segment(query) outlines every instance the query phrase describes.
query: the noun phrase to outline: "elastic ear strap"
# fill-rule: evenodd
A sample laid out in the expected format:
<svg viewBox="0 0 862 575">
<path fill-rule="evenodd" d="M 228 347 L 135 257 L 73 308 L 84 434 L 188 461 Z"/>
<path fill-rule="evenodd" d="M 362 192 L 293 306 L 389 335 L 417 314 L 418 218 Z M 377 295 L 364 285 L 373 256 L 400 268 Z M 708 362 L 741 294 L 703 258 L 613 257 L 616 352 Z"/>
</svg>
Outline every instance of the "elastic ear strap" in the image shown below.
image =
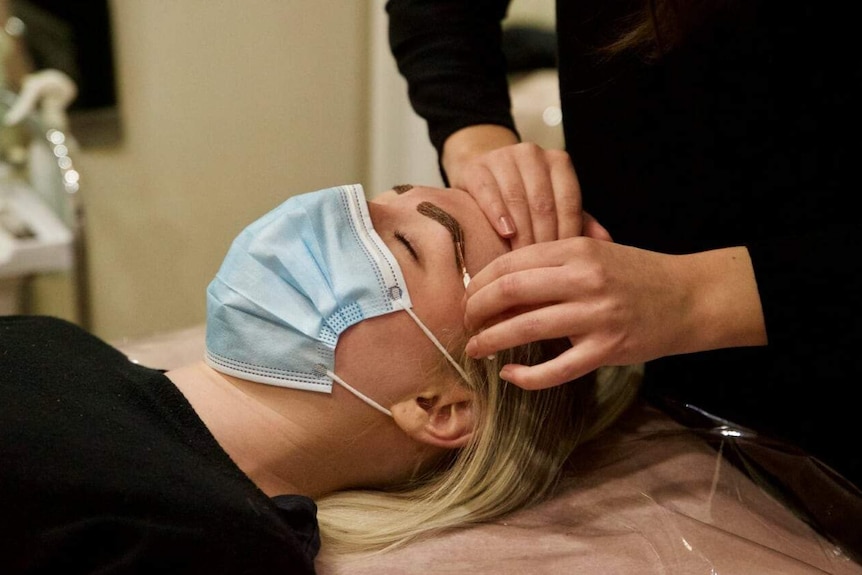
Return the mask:
<svg viewBox="0 0 862 575">
<path fill-rule="evenodd" d="M 399 298 L 394 299 L 400 308 L 407 312 L 408 314 L 423 332 L 446 358 L 466 382 L 468 378 L 466 373 L 434 335 L 411 309 L 403 305 L 403 301 Z M 392 412 L 352 387 L 332 371 L 327 369 L 326 375 L 366 404 L 386 415 L 392 418 Z"/>
<path fill-rule="evenodd" d="M 396 301 L 404 311 L 406 311 L 413 320 L 441 352 L 449 362 L 458 372 L 464 380 L 465 382 L 469 381 L 467 374 L 460 365 L 454 359 L 434 335 L 410 308 L 404 306 L 401 299 L 396 299 Z"/>
<path fill-rule="evenodd" d="M 339 384 L 348 391 L 368 405 L 390 417 L 392 417 L 392 412 L 383 407 L 348 384 L 345 381 L 330 370 L 326 370 L 326 375 Z"/>
</svg>

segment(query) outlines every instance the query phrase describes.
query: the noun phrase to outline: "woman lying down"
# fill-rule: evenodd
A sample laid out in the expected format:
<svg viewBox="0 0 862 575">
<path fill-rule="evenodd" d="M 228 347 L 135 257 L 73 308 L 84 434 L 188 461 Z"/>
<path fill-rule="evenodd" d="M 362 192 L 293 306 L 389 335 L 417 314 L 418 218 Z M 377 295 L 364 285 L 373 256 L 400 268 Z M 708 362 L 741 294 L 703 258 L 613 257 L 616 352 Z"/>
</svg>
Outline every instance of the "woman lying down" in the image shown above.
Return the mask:
<svg viewBox="0 0 862 575">
<path fill-rule="evenodd" d="M 0 424 L 2 573 L 85 572 L 314 573 L 314 561 L 389 548 L 430 533 L 495 518 L 541 499 L 551 489 L 572 449 L 610 424 L 636 394 L 630 369 L 609 369 L 563 386 L 527 392 L 498 379 L 503 363 L 536 363 L 561 342 L 543 342 L 475 361 L 466 357 L 461 302 L 468 278 L 507 248 L 468 194 L 452 190 L 401 186 L 367 203 L 360 185 L 328 189 L 292 197 L 239 234 L 207 291 L 206 358 L 167 373 L 131 363 L 122 353 L 70 324 L 57 319 L 21 316 L 0 319 Z"/>
</svg>

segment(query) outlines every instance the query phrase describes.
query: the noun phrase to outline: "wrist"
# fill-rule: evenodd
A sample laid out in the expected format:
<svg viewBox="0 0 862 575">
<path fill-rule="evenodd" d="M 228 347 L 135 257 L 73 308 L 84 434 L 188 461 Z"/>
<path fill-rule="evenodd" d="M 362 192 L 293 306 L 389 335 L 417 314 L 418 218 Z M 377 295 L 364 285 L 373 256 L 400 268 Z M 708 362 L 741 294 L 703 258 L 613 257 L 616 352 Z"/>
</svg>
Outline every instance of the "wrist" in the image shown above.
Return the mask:
<svg viewBox="0 0 862 575">
<path fill-rule="evenodd" d="M 457 174 L 461 166 L 467 164 L 476 157 L 496 149 L 519 143 L 517 135 L 506 127 L 490 124 L 482 124 L 463 128 L 455 132 L 447 138 L 444 144 L 441 157 L 441 164 L 450 181 L 457 180 Z"/>
<path fill-rule="evenodd" d="M 767 338 L 760 298 L 750 257 L 746 247 L 731 247 L 682 256 L 685 260 L 685 267 L 690 275 L 691 295 L 690 322 L 692 338 L 689 343 L 696 348 L 687 351 L 699 351 L 724 348 L 767 345 Z"/>
</svg>

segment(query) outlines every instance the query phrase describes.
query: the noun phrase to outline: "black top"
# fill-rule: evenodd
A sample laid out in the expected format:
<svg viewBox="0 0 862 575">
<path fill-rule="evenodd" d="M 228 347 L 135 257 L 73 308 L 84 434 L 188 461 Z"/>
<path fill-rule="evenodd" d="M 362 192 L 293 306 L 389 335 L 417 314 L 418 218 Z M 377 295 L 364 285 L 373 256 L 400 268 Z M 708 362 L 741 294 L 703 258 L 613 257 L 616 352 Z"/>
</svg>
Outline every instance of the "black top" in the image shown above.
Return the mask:
<svg viewBox="0 0 862 575">
<path fill-rule="evenodd" d="M 0 572 L 5 574 L 148 573 L 206 573 L 211 574 L 314 573 L 313 560 L 319 548 L 315 503 L 306 497 L 286 495 L 271 499 L 258 489 L 219 446 L 180 391 L 160 371 L 133 364 L 122 353 L 70 323 L 57 319 L 21 316 L 0 318 L 0 535 Z"/>
<path fill-rule="evenodd" d="M 852 198 L 858 186 L 859 135 L 862 131 L 859 51 L 855 23 L 832 3 L 784 3 L 768 0 L 735 2 L 696 32 L 690 41 L 654 66 L 626 56 L 604 65 L 594 49 L 610 37 L 607 30 L 632 0 L 589 0 L 557 2 L 558 59 L 566 145 L 579 176 L 585 209 L 597 217 L 618 242 L 667 253 L 687 253 L 729 246 L 747 245 L 753 261 L 770 343 L 766 347 L 724 350 L 664 358 L 647 364 L 644 392 L 654 400 L 669 398 L 694 405 L 725 418 L 796 443 L 862 486 L 862 450 L 856 448 L 858 410 L 849 399 L 862 375 L 859 353 L 862 281 Z M 507 0 L 446 1 L 389 0 L 390 43 L 402 74 L 407 78 L 412 105 L 428 121 L 431 138 L 439 153 L 446 138 L 461 127 L 484 122 L 512 127 L 500 39 L 500 18 L 505 15 Z"/>
</svg>

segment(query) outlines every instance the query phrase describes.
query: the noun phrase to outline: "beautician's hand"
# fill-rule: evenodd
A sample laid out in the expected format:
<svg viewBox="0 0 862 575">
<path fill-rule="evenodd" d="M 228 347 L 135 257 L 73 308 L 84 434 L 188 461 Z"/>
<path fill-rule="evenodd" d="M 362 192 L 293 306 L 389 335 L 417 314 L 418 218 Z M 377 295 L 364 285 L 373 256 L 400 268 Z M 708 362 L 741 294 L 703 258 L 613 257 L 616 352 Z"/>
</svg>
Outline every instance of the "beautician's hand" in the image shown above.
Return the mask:
<svg viewBox="0 0 862 575">
<path fill-rule="evenodd" d="M 482 125 L 465 128 L 450 136 L 445 145 L 442 162 L 451 186 L 468 191 L 477 202 L 491 223 L 502 237 L 509 239 L 513 249 L 536 243 L 577 236 L 583 234 L 605 237 L 607 233 L 594 219 L 582 211 L 580 186 L 568 154 L 560 150 L 546 150 L 533 143 L 519 143 L 514 133 L 500 126 Z"/>
<path fill-rule="evenodd" d="M 506 365 L 500 377 L 526 389 L 539 389 L 567 382 L 601 366 L 635 364 L 665 356 L 717 348 L 766 344 L 766 335 L 757 287 L 746 247 L 735 247 L 687 255 L 668 255 L 584 237 L 578 237 L 517 249 L 496 259 L 473 277 L 465 298 L 465 321 L 469 330 L 482 330 L 469 341 L 466 350 L 471 357 L 481 358 L 510 347 L 544 339 L 568 337 L 573 346 L 554 359 L 534 366 Z"/>
</svg>

